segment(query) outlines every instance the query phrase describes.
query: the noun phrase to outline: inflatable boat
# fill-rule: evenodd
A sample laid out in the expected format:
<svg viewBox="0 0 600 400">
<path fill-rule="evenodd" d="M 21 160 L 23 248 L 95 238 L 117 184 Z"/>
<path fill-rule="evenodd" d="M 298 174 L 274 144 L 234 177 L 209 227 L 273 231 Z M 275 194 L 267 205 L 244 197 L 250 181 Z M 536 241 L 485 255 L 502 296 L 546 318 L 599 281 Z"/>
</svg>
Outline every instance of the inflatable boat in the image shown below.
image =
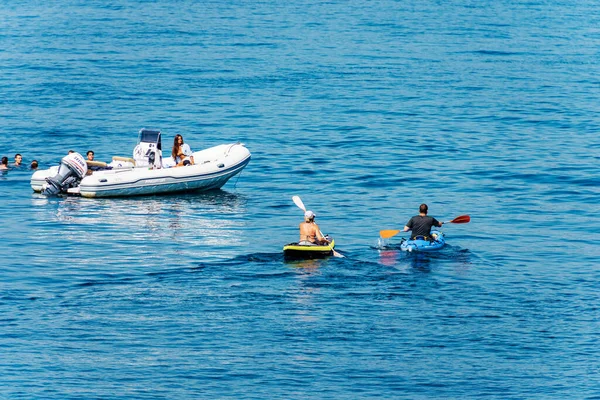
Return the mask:
<svg viewBox="0 0 600 400">
<path fill-rule="evenodd" d="M 30 182 L 33 191 L 47 195 L 70 194 L 86 197 L 105 197 L 147 195 L 166 193 L 213 190 L 220 188 L 232 177 L 241 172 L 251 159 L 250 151 L 242 143 L 223 144 L 193 153 L 194 164 L 176 167 L 172 157 L 163 158 L 161 148 L 161 131 L 142 129 L 139 133 L 138 143 L 133 152 L 133 158 L 115 156 L 110 164 L 93 161 L 87 161 L 78 153 L 69 154 L 62 159 L 60 165 L 49 169 L 35 171 Z"/>
<path fill-rule="evenodd" d="M 410 252 L 415 251 L 432 251 L 437 250 L 441 248 L 445 245 L 445 238 L 443 233 L 435 230 L 431 232 L 430 236 L 425 238 L 421 237 L 415 239 L 411 239 L 405 240 L 404 238 L 400 244 L 401 250 Z"/>
<path fill-rule="evenodd" d="M 331 241 L 328 245 L 302 244 L 296 242 L 287 244 L 283 248 L 284 258 L 287 260 L 312 259 L 321 258 L 325 258 L 333 255 L 334 253 L 335 242 L 332 238 Z"/>
</svg>

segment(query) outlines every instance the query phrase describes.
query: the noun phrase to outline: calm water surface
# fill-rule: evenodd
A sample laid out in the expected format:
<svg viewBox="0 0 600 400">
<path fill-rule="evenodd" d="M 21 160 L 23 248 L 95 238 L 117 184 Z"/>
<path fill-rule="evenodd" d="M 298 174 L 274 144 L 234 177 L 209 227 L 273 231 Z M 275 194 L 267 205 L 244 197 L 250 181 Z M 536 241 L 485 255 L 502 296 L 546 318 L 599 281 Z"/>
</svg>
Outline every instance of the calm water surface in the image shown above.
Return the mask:
<svg viewBox="0 0 600 400">
<path fill-rule="evenodd" d="M 68 150 L 94 150 L 99 161 L 132 154 L 140 127 L 162 129 L 165 148 L 179 132 L 194 149 L 241 140 L 254 155 L 247 168 L 217 192 L 118 199 L 46 198 L 30 191 L 31 171 L 23 167 L 0 174 L 1 269 L 0 278 L 0 399 L 14 399 L 395 398 L 600 398 L 599 240 L 600 234 L 600 66 L 600 12 L 595 2 L 452 2 L 278 2 L 207 1 L 151 2 L 131 0 L 113 4 L 98 1 L 0 2 L 0 155 L 23 154 L 26 164 L 36 158 L 44 169 L 58 163 Z M 429 204 L 430 214 L 444 221 L 469 213 L 471 224 L 443 226 L 448 245 L 436 254 L 418 255 L 399 252 L 400 235 L 381 245 L 378 230 L 402 228 L 423 201 Z M 346 258 L 284 263 L 281 246 L 296 239 L 302 213 L 290 199 L 299 194 Z"/>
</svg>

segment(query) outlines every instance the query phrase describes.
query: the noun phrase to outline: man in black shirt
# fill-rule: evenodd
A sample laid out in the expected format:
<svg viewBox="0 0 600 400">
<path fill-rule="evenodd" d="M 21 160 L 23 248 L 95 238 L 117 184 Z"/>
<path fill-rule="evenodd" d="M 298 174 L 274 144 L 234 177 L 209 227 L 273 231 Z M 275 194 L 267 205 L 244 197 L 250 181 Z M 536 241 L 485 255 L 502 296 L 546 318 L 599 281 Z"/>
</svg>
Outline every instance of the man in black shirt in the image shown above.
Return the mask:
<svg viewBox="0 0 600 400">
<path fill-rule="evenodd" d="M 406 231 L 412 230 L 411 240 L 420 237 L 425 239 L 429 238 L 431 229 L 433 226 L 437 227 L 441 227 L 444 223 L 437 221 L 434 217 L 427 216 L 428 208 L 427 204 L 421 204 L 419 210 L 419 215 L 411 217 L 406 225 L 403 230 Z"/>
</svg>

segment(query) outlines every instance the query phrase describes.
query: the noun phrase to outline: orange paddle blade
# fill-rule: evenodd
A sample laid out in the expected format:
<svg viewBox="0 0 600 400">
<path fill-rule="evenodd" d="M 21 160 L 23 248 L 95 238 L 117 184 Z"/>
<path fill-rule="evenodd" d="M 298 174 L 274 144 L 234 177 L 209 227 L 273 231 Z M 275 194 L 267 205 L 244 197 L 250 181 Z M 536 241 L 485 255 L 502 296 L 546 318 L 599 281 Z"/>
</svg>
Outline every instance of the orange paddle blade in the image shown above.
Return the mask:
<svg viewBox="0 0 600 400">
<path fill-rule="evenodd" d="M 457 217 L 451 221 L 448 222 L 453 223 L 459 224 L 462 223 L 466 223 L 470 222 L 470 216 L 468 215 L 463 215 Z"/>
<path fill-rule="evenodd" d="M 381 230 L 380 233 L 380 237 L 384 239 L 387 239 L 392 237 L 396 235 L 402 231 L 399 230 Z"/>
</svg>

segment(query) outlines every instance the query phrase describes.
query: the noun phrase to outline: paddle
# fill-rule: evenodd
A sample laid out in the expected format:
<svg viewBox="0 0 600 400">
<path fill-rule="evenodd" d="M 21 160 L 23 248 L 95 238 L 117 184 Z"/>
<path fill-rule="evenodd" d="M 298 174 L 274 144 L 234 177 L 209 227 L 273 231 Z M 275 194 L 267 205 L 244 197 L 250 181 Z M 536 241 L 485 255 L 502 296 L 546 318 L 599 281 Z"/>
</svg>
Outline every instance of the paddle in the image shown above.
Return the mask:
<svg viewBox="0 0 600 400">
<path fill-rule="evenodd" d="M 466 223 L 470 222 L 470 216 L 468 215 L 462 215 L 457 217 L 450 221 L 443 222 L 444 224 L 451 223 L 459 224 Z M 380 233 L 380 237 L 384 239 L 387 239 L 392 237 L 396 235 L 401 232 L 403 231 L 401 230 L 381 230 Z"/>
<path fill-rule="evenodd" d="M 306 208 L 299 196 L 293 196 L 292 199 L 296 206 L 305 212 L 306 212 Z M 344 258 L 345 256 L 335 250 L 331 247 L 330 247 L 335 257 Z M 324 237 L 323 233 L 319 230 L 320 234 Z"/>
<path fill-rule="evenodd" d="M 459 224 L 466 223 L 470 222 L 470 216 L 468 215 L 463 215 L 459 216 L 450 221 L 443 222 L 444 224 L 448 223 L 452 223 Z"/>
</svg>

